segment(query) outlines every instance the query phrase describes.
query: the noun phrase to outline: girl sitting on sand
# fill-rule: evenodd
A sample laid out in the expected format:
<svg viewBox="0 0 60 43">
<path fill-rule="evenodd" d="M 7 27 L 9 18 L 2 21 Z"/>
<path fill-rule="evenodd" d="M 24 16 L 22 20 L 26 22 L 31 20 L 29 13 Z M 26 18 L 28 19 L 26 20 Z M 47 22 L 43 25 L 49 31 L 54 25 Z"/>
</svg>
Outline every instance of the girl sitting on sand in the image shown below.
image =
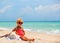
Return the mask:
<svg viewBox="0 0 60 43">
<path fill-rule="evenodd" d="M 16 36 L 17 34 L 21 40 L 28 41 L 34 41 L 34 38 L 31 39 L 26 37 L 25 34 L 25 32 L 23 28 L 22 29 L 23 20 L 20 18 L 19 18 L 16 23 L 17 23 L 17 25 L 12 31 L 12 32 L 1 37 L 5 37 L 4 36 L 6 37 L 12 33 L 13 32 L 15 32 Z"/>
</svg>

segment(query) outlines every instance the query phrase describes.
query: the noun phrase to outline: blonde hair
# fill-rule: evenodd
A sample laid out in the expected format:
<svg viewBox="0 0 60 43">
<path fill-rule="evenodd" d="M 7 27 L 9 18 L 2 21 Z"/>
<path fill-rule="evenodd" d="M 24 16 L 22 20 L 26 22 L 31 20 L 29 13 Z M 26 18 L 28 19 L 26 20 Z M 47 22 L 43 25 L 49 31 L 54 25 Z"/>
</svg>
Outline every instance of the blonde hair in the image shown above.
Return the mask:
<svg viewBox="0 0 60 43">
<path fill-rule="evenodd" d="M 22 22 L 23 24 L 23 20 L 20 18 L 18 18 L 16 22 L 19 23 L 17 22 Z"/>
</svg>

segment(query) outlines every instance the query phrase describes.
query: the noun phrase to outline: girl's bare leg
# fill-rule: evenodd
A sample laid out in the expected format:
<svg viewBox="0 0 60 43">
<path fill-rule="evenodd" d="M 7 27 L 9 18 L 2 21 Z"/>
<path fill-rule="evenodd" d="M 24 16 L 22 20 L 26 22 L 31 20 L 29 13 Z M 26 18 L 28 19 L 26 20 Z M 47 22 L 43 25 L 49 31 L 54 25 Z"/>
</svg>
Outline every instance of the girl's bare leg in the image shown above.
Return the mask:
<svg viewBox="0 0 60 43">
<path fill-rule="evenodd" d="M 27 41 L 34 41 L 36 39 L 32 38 L 34 39 L 27 38 L 26 36 L 20 37 L 22 40 Z"/>
</svg>

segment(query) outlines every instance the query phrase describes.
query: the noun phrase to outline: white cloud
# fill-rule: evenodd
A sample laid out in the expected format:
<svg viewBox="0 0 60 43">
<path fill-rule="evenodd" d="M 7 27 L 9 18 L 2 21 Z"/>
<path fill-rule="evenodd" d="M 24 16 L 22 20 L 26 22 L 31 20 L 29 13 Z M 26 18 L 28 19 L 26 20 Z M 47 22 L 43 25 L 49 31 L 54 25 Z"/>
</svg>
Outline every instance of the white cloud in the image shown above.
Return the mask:
<svg viewBox="0 0 60 43">
<path fill-rule="evenodd" d="M 21 11 L 21 14 L 34 13 L 32 12 L 41 13 L 47 13 L 52 11 L 53 12 L 58 11 L 56 10 L 60 10 L 60 4 L 55 4 L 53 5 L 44 5 L 46 6 L 40 5 L 38 6 L 33 8 L 30 6 L 26 6 L 28 7 L 23 8 L 19 11 Z"/>
<path fill-rule="evenodd" d="M 42 12 L 51 11 L 55 11 L 60 10 L 60 4 L 56 4 L 52 5 L 48 5 L 46 6 L 40 5 L 37 7 L 35 7 L 35 11 Z"/>
<path fill-rule="evenodd" d="M 0 8 L 0 13 L 3 13 L 12 7 L 11 5 L 8 5 L 6 6 L 1 9 Z"/>
<path fill-rule="evenodd" d="M 21 12 L 22 11 L 24 13 L 28 13 L 33 11 L 32 7 L 26 6 L 28 7 L 22 8 Z"/>
</svg>

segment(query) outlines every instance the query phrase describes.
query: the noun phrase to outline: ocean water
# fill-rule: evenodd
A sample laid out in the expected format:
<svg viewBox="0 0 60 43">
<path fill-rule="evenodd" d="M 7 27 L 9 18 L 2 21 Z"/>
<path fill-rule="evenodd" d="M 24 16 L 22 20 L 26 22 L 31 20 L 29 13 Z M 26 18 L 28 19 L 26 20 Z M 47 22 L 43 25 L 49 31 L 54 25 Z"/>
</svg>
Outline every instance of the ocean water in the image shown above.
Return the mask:
<svg viewBox="0 0 60 43">
<path fill-rule="evenodd" d="M 24 22 L 22 26 L 25 30 L 32 31 L 40 32 L 44 32 L 50 34 L 60 34 L 60 22 Z M 0 22 L 0 29 L 14 29 L 12 28 L 16 27 L 16 22 Z"/>
</svg>

